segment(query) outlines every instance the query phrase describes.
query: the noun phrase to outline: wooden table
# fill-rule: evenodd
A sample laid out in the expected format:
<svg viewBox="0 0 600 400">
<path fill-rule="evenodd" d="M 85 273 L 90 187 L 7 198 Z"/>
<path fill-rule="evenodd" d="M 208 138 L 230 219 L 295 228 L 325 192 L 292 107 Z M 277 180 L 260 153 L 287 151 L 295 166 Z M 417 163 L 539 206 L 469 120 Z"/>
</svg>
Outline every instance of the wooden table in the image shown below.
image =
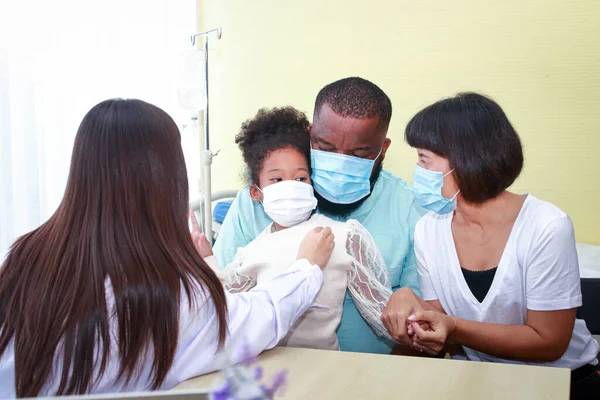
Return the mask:
<svg viewBox="0 0 600 400">
<path fill-rule="evenodd" d="M 259 358 L 259 363 L 263 368 L 267 379 L 278 370 L 287 369 L 289 383 L 282 398 L 287 399 L 319 400 L 324 399 L 458 399 L 462 400 L 477 399 L 520 399 L 569 400 L 570 371 L 567 369 L 422 358 L 288 348 L 280 347 L 264 353 Z M 214 373 L 185 381 L 173 390 L 209 388 L 218 374 Z"/>
</svg>

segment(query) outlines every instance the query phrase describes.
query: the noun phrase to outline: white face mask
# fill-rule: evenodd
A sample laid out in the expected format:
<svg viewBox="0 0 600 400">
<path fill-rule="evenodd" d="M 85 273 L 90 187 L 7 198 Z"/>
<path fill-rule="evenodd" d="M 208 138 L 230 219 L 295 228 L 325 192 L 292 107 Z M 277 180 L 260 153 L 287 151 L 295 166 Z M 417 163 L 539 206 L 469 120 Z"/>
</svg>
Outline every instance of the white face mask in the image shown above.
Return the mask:
<svg viewBox="0 0 600 400">
<path fill-rule="evenodd" d="M 307 220 L 310 216 L 317 205 L 317 201 L 314 195 L 313 187 L 309 184 L 292 180 L 287 180 L 266 186 L 263 190 L 259 189 L 263 194 L 262 204 L 266 213 L 274 222 L 283 227 L 291 227 Z"/>
</svg>

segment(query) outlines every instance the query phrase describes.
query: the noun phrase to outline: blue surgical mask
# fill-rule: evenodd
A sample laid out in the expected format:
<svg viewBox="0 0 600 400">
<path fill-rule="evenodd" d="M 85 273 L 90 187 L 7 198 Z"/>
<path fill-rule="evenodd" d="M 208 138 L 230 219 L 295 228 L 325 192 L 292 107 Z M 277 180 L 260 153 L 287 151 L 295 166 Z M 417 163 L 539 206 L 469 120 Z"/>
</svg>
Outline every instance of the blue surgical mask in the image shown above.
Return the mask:
<svg viewBox="0 0 600 400">
<path fill-rule="evenodd" d="M 372 173 L 375 162 L 382 152 L 373 160 L 318 150 L 312 149 L 311 154 L 312 175 L 311 177 L 315 190 L 325 199 L 333 203 L 340 204 L 352 204 L 364 198 L 370 194 L 371 190 L 370 178 Z"/>
<path fill-rule="evenodd" d="M 442 192 L 444 177 L 455 171 L 452 170 L 445 174 L 439 172 L 427 170 L 416 164 L 413 185 L 413 189 L 416 199 L 421 206 L 426 209 L 434 212 L 438 214 L 447 214 L 453 212 L 456 207 L 456 199 L 458 192 L 450 199 L 443 197 Z"/>
</svg>

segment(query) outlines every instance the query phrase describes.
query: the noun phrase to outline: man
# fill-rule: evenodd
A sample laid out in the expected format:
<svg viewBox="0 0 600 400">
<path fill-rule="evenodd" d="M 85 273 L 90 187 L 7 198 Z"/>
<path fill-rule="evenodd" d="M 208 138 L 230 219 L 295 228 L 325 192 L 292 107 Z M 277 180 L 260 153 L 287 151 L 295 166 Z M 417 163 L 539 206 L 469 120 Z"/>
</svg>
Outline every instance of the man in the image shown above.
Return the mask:
<svg viewBox="0 0 600 400">
<path fill-rule="evenodd" d="M 355 219 L 366 227 L 384 257 L 393 289 L 408 287 L 419 294 L 419 281 L 413 249 L 413 234 L 415 225 L 424 212 L 415 201 L 412 190 L 405 181 L 382 169 L 383 161 L 391 142 L 387 135 L 392 112 L 391 100 L 377 85 L 361 78 L 353 77 L 334 82 L 324 87 L 319 93 L 316 100 L 311 131 L 312 153 L 312 178 L 318 203 L 318 212 L 340 221 Z M 227 215 L 219 234 L 214 250 L 220 266 L 225 266 L 232 261 L 238 248 L 246 245 L 260 234 L 270 222 L 261 205 L 250 198 L 249 191 L 246 187 L 238 195 Z M 338 336 L 341 350 L 348 351 L 390 354 L 394 343 L 378 337 L 363 319 L 347 293 Z"/>
</svg>

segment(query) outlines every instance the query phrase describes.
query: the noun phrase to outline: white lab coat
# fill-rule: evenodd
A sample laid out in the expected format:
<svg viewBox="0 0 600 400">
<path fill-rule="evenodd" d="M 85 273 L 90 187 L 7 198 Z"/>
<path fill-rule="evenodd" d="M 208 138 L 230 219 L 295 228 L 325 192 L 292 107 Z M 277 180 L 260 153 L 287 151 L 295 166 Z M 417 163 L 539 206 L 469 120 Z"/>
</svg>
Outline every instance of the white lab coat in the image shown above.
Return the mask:
<svg viewBox="0 0 600 400">
<path fill-rule="evenodd" d="M 252 356 L 275 346 L 287 333 L 289 329 L 310 306 L 321 287 L 323 280 L 323 273 L 319 267 L 312 265 L 306 260 L 299 260 L 287 271 L 271 280 L 262 283 L 249 292 L 237 294 L 226 293 L 228 308 L 228 333 L 225 347 L 231 346 L 233 340 L 238 347 L 246 345 Z M 192 377 L 221 369 L 226 363 L 237 362 L 242 355 L 240 351 L 234 352 L 231 357 L 222 357 L 217 352 L 218 341 L 217 320 L 214 304 L 198 289 L 199 294 L 192 309 L 188 308 L 188 299 L 182 288 L 180 312 L 179 339 L 174 361 L 161 389 L 169 389 Z M 148 390 L 151 361 L 140 365 L 140 373 L 127 386 L 121 381 L 115 382 L 119 367 L 118 347 L 116 340 L 117 327 L 114 319 L 111 329 L 113 335 L 112 346 L 106 371 L 92 389 L 92 393 L 104 393 Z M 0 398 L 15 398 L 14 364 L 15 359 L 12 341 L 0 359 Z M 49 380 L 40 395 L 53 395 L 58 387 L 62 362 L 58 359 L 55 363 L 55 377 Z M 107 303 L 112 305 L 112 292 L 107 289 Z"/>
</svg>

